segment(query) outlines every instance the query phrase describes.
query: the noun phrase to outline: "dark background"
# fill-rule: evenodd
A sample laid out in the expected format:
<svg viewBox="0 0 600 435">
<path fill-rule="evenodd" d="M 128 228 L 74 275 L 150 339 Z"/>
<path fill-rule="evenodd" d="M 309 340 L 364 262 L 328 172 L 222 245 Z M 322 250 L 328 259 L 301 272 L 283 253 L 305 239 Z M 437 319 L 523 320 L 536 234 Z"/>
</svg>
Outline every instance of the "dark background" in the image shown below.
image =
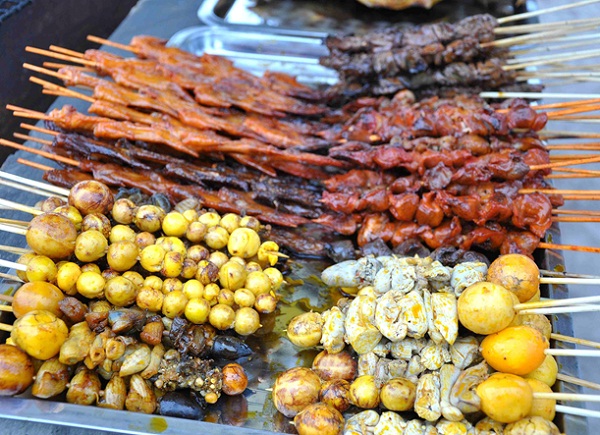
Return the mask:
<svg viewBox="0 0 600 435">
<path fill-rule="evenodd" d="M 107 38 L 137 2 L 137 0 L 32 0 L 0 22 L 0 137 L 11 140 L 13 132 L 20 131 L 19 125 L 23 120 L 12 116 L 11 112 L 6 109 L 6 103 L 44 112 L 56 97 L 42 94 L 40 86 L 28 81 L 29 71 L 21 67 L 24 62 L 40 65 L 48 59 L 39 55 L 25 52 L 25 47 L 29 45 L 46 49 L 52 44 L 79 51 L 97 46 L 85 39 L 88 34 Z M 0 150 L 0 162 L 4 161 L 7 155 L 13 151 L 3 146 Z M 16 2 L 0 1 L 0 12 Z"/>
</svg>

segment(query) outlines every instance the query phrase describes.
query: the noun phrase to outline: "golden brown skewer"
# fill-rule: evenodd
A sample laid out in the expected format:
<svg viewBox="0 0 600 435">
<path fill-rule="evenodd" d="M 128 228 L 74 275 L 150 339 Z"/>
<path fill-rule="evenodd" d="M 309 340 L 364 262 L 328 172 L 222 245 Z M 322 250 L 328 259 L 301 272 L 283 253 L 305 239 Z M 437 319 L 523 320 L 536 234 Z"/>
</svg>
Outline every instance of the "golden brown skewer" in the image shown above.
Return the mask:
<svg viewBox="0 0 600 435">
<path fill-rule="evenodd" d="M 566 166 L 585 164 L 592 163 L 600 162 L 600 156 L 596 157 L 569 161 L 565 162 L 556 162 L 544 164 L 536 165 L 531 165 L 530 170 L 552 169 L 555 168 Z"/>
<path fill-rule="evenodd" d="M 50 130 L 45 128 L 36 126 L 31 124 L 23 123 L 21 123 L 20 126 L 21 128 L 46 134 L 50 135 L 55 136 L 59 134 L 57 131 Z"/>
<path fill-rule="evenodd" d="M 46 61 L 42 63 L 42 67 L 54 69 L 58 70 L 65 67 L 75 68 L 84 72 L 96 73 L 95 69 L 83 66 L 67 64 L 65 64 L 54 62 Z"/>
<path fill-rule="evenodd" d="M 92 103 L 96 101 L 94 98 L 55 84 L 39 78 L 31 76 L 29 80 L 46 88 L 53 90 L 58 90 L 65 93 L 68 96 L 74 96 L 85 101 Z"/>
<path fill-rule="evenodd" d="M 34 136 L 30 136 L 15 132 L 13 135 L 16 138 L 21 139 L 26 141 L 30 140 L 41 144 L 48 145 L 52 145 L 52 141 L 39 138 Z"/>
<path fill-rule="evenodd" d="M 553 222 L 568 223 L 576 223 L 587 222 L 591 223 L 600 222 L 600 217 L 578 216 L 555 216 L 551 218 Z"/>
<path fill-rule="evenodd" d="M 565 150 L 600 150 L 600 142 L 593 142 L 589 143 L 585 143 L 579 144 L 572 143 L 568 144 L 564 144 L 546 145 L 545 149 L 549 151 L 556 150 L 554 151 Z"/>
</svg>

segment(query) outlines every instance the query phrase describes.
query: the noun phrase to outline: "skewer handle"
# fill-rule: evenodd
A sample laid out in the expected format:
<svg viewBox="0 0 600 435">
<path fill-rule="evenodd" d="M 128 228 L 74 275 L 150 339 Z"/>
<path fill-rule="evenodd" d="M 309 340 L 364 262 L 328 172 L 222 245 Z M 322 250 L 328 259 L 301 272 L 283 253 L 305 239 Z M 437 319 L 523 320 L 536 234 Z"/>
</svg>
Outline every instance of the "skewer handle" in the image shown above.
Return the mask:
<svg viewBox="0 0 600 435">
<path fill-rule="evenodd" d="M 593 350 L 571 349 L 546 349 L 545 352 L 546 355 L 561 356 L 571 356 L 592 357 L 600 357 L 600 350 Z"/>
<path fill-rule="evenodd" d="M 586 278 L 571 278 L 549 277 L 540 277 L 540 283 L 545 284 L 568 284 L 591 285 L 595 285 L 600 284 L 600 279 Z"/>
<path fill-rule="evenodd" d="M 546 399 L 568 401 L 575 401 L 596 402 L 600 402 L 600 395 L 583 394 L 567 393 L 558 393 L 554 392 L 550 393 L 534 392 L 533 395 L 534 399 Z"/>
<path fill-rule="evenodd" d="M 13 262 L 1 259 L 0 260 L 0 266 L 3 267 L 8 267 L 17 270 L 25 271 L 27 270 L 27 266 L 26 265 Z"/>
<path fill-rule="evenodd" d="M 557 379 L 563 382 L 570 383 L 576 385 L 582 386 L 591 389 L 600 390 L 600 384 L 599 384 L 581 379 L 568 375 L 563 374 L 558 372 Z"/>
<path fill-rule="evenodd" d="M 556 412 L 567 414 L 576 415 L 585 417 L 600 418 L 600 412 L 586 409 L 568 406 L 560 405 L 557 404 L 555 407 Z"/>
<path fill-rule="evenodd" d="M 0 331 L 12 332 L 13 326 L 11 325 L 0 323 Z"/>
</svg>

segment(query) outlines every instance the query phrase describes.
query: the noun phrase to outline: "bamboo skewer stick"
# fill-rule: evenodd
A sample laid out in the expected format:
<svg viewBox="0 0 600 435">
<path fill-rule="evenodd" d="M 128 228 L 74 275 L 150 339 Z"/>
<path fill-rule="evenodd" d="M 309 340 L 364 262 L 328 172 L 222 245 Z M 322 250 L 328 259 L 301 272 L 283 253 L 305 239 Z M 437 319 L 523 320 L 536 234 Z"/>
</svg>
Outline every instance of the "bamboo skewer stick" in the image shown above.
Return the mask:
<svg viewBox="0 0 600 435">
<path fill-rule="evenodd" d="M 138 51 L 135 48 L 129 45 L 123 44 L 99 37 L 92 35 L 88 35 L 86 40 L 100 44 L 109 46 L 131 52 L 135 53 Z"/>
<path fill-rule="evenodd" d="M 71 56 L 82 58 L 84 58 L 84 54 L 69 49 L 54 45 L 50 45 L 49 49 L 56 52 Z M 587 19 L 590 20 L 592 19 Z"/>
<path fill-rule="evenodd" d="M 0 304 L 0 312 L 13 312 L 12 306 L 3 304 Z"/>
<path fill-rule="evenodd" d="M 22 66 L 26 69 L 45 74 L 63 80 L 68 81 L 69 77 L 65 75 L 49 69 L 44 68 L 34 65 L 27 63 L 23 63 Z"/>
<path fill-rule="evenodd" d="M 567 49 L 595 44 L 600 40 L 600 35 L 596 34 L 591 35 L 580 35 L 586 38 L 581 38 L 576 42 L 557 44 L 559 45 L 540 45 L 535 47 L 517 50 L 510 50 L 510 54 L 513 56 L 526 55 L 532 53 L 547 52 Z M 564 39 L 556 38 L 556 39 L 539 42 L 541 44 L 552 44 L 560 42 L 564 42 Z"/>
<path fill-rule="evenodd" d="M 600 138 L 600 133 L 581 132 L 565 131 L 559 131 L 543 130 L 539 132 L 539 137 L 543 139 L 548 139 L 571 138 L 581 138 L 596 139 Z"/>
<path fill-rule="evenodd" d="M 32 136 L 25 135 L 20 133 L 12 133 L 15 138 L 21 139 L 25 141 L 31 141 L 39 143 L 44 145 L 48 145 L 48 146 L 52 145 L 52 141 L 47 140 L 40 138 Z"/>
<path fill-rule="evenodd" d="M 555 333 L 551 333 L 551 337 L 550 338 L 555 340 L 560 341 L 581 345 L 598 349 L 600 349 L 600 343 L 588 340 L 577 338 Z"/>
<path fill-rule="evenodd" d="M 572 108 L 549 112 L 545 112 L 549 119 L 550 118 L 561 117 L 565 115 L 570 115 L 580 113 L 591 112 L 595 111 L 600 110 L 600 106 L 596 104 L 597 105 L 584 105 Z"/>
<path fill-rule="evenodd" d="M 600 99 L 600 94 L 569 93 L 557 93 L 535 92 L 509 92 L 488 91 L 478 94 L 483 98 L 491 98 L 495 99 L 502 98 L 506 99 L 511 98 L 538 99 L 544 98 L 553 99 L 567 99 L 572 100 L 577 99 L 584 100 L 592 98 L 595 99 Z"/>
<path fill-rule="evenodd" d="M 539 242 L 538 247 L 542 249 L 557 250 L 564 250 L 584 252 L 593 253 L 600 253 L 600 248 L 596 247 L 580 246 L 574 245 L 556 244 L 544 242 Z"/>
<path fill-rule="evenodd" d="M 60 60 L 71 61 L 69 62 L 77 63 L 91 67 L 95 67 L 96 63 L 92 61 L 73 56 L 71 56 L 47 50 L 40 49 L 35 47 L 27 46 L 26 45 L 25 50 L 29 52 L 42 55 Z"/>
<path fill-rule="evenodd" d="M 19 263 L 9 261 L 1 259 L 0 260 L 0 267 L 6 267 L 17 270 L 23 271 L 27 271 L 27 266 Z"/>
<path fill-rule="evenodd" d="M 13 226 L 13 227 L 22 228 L 26 228 L 29 224 L 29 222 L 22 221 L 13 219 L 4 218 L 0 218 L 0 223 L 2 223 Z"/>
<path fill-rule="evenodd" d="M 576 210 L 568 210 L 554 209 L 553 211 L 552 209 L 552 214 L 559 215 L 575 215 L 592 216 L 596 216 L 600 217 L 600 211 L 596 211 Z"/>
<path fill-rule="evenodd" d="M 95 99 L 91 97 L 61 86 L 55 84 L 32 76 L 29 80 L 37 84 L 39 84 L 46 88 L 53 90 L 58 90 L 64 93 L 69 96 L 74 96 L 87 102 L 94 103 Z"/>
<path fill-rule="evenodd" d="M 43 211 L 30 206 L 25 205 L 12 201 L 1 198 L 0 199 L 0 205 L 12 208 L 12 209 L 25 212 L 34 215 L 40 215 L 44 213 Z"/>
<path fill-rule="evenodd" d="M 517 69 L 522 69 L 516 65 L 532 66 L 545 65 L 543 64 L 558 62 L 566 60 L 581 59 L 589 57 L 594 57 L 598 55 L 600 50 L 596 49 L 592 49 L 588 50 L 584 50 L 566 53 L 545 55 L 532 56 L 523 58 L 509 59 L 505 63 L 511 68 L 505 68 L 506 70 Z"/>
<path fill-rule="evenodd" d="M 596 197 L 587 195 L 562 195 L 562 199 L 566 201 L 577 201 L 581 200 L 590 201 L 595 201 L 600 200 L 600 197 Z"/>
<path fill-rule="evenodd" d="M 546 349 L 545 352 L 546 355 L 561 356 L 571 356 L 578 357 L 576 356 L 585 357 L 600 357 L 600 350 L 593 350 L 571 349 Z M 559 399 L 557 396 L 556 400 L 569 400 L 567 399 Z M 551 393 L 553 394 L 566 394 L 564 393 Z M 600 401 L 600 396 L 597 396 L 598 400 L 596 401 Z M 550 393 L 538 393 L 540 394 L 550 394 Z M 534 392 L 534 398 L 535 394 L 539 394 Z"/>
<path fill-rule="evenodd" d="M 596 3 L 600 0 L 585 0 L 573 3 L 569 3 L 565 5 L 553 7 L 542 9 L 535 11 L 527 12 L 506 17 L 502 17 L 497 20 L 499 24 L 503 24 L 514 21 L 517 21 L 541 15 L 549 13 L 586 5 Z"/>
<path fill-rule="evenodd" d="M 45 197 L 47 198 L 49 194 L 47 191 L 44 191 L 33 187 L 20 184 L 9 181 L 4 180 L 0 180 L 0 185 L 4 185 L 10 187 L 23 191 L 41 196 Z"/>
<path fill-rule="evenodd" d="M 0 272 L 0 278 L 3 278 L 7 280 L 17 282 L 24 283 L 24 281 L 18 277 L 18 276 Z M 13 298 L 10 296 L 5 296 L 7 295 L 0 294 L 0 301 L 4 301 L 7 302 L 12 303 Z"/>
<path fill-rule="evenodd" d="M 579 216 L 561 217 L 556 217 L 556 216 L 552 218 L 553 223 L 554 222 L 565 223 L 580 223 L 584 222 L 595 223 L 600 222 L 600 217 Z"/>
<path fill-rule="evenodd" d="M 530 170 L 552 169 L 554 168 L 566 166 L 577 165 L 591 163 L 595 163 L 600 162 L 600 156 L 596 157 L 588 158 L 584 159 L 572 160 L 564 162 L 558 162 L 536 165 L 531 165 Z"/>
<path fill-rule="evenodd" d="M 87 72 L 95 72 L 95 70 L 91 68 L 83 66 L 76 66 L 68 64 L 64 64 L 60 63 L 46 61 L 42 63 L 42 66 L 46 68 L 60 69 L 66 67 L 76 68 L 82 71 Z"/>
<path fill-rule="evenodd" d="M 532 33 L 500 39 L 480 44 L 480 48 L 499 47 L 508 47 L 516 45 L 540 42 L 557 37 L 565 36 L 566 35 L 577 32 L 584 32 L 594 30 L 599 26 L 594 23 L 590 24 L 584 24 L 580 26 L 574 26 L 574 28 L 559 28 L 551 30 Z"/>
<path fill-rule="evenodd" d="M 0 301 L 9 302 L 7 303 L 12 303 L 14 299 L 14 297 L 0 293 Z M 13 277 L 18 279 L 16 280 L 22 281 L 17 277 L 13 275 L 5 274 L 7 278 L 9 277 Z"/>
<path fill-rule="evenodd" d="M 7 332 L 11 332 L 13 328 L 12 325 L 11 325 L 0 323 L 0 330 L 3 331 Z"/>
<path fill-rule="evenodd" d="M 0 178 L 2 178 L 10 180 L 42 189 L 54 194 L 61 196 L 68 197 L 70 193 L 70 190 L 47 183 L 40 182 L 23 177 L 22 177 L 2 171 L 0 171 Z"/>
<path fill-rule="evenodd" d="M 79 166 L 79 162 L 73 159 L 68 158 L 43 151 L 38 149 L 30 148 L 20 144 L 0 138 L 0 145 L 4 145 L 13 148 L 29 152 L 40 155 L 49 159 L 54 160 L 70 165 L 75 166 Z"/>
<path fill-rule="evenodd" d="M 600 384 L 584 380 L 568 375 L 560 373 L 557 373 L 557 380 L 558 380 L 576 385 L 582 386 L 591 389 L 600 390 Z"/>
<path fill-rule="evenodd" d="M 540 276 L 553 277 L 562 277 L 583 278 L 587 278 L 600 279 L 600 275 L 579 274 L 566 272 L 556 271 L 552 270 L 540 269 Z"/>
<path fill-rule="evenodd" d="M 0 250 L 3 251 L 21 255 L 27 254 L 32 252 L 30 249 L 22 248 L 6 245 L 0 245 Z"/>
<path fill-rule="evenodd" d="M 59 133 L 55 131 L 44 128 L 29 124 L 25 123 L 21 123 L 20 126 L 22 128 L 41 133 L 43 133 L 54 136 L 57 136 Z"/>
<path fill-rule="evenodd" d="M 498 35 L 505 34 L 520 34 L 537 32 L 541 30 L 570 26 L 581 24 L 587 24 L 597 22 L 598 18 L 584 18 L 582 19 L 568 20 L 545 23 L 526 24 L 498 27 L 494 28 L 494 33 Z"/>
<path fill-rule="evenodd" d="M 547 175 L 543 178 L 548 179 L 566 179 L 585 178 L 596 178 L 600 177 L 600 175 L 580 174 L 549 174 L 551 175 Z"/>
<path fill-rule="evenodd" d="M 557 189 L 551 189 L 529 188 L 518 189 L 518 194 L 530 194 L 534 193 L 555 194 L 571 194 L 592 195 L 600 195 L 600 190 L 579 190 Z"/>
<path fill-rule="evenodd" d="M 27 234 L 27 229 L 23 228 L 17 228 L 13 226 L 0 223 L 0 231 L 3 231 L 12 233 L 16 234 L 25 235 Z"/>
<path fill-rule="evenodd" d="M 549 151 L 555 150 L 553 151 L 568 150 L 600 150 L 600 142 L 591 142 L 593 143 L 581 144 L 568 144 L 546 145 L 545 149 Z"/>
<path fill-rule="evenodd" d="M 527 309 L 547 308 L 562 307 L 566 307 L 582 305 L 595 302 L 600 302 L 600 296 L 590 296 L 586 297 L 571 298 L 561 299 L 555 299 L 531 302 L 527 302 L 516 304 L 512 307 L 517 311 L 521 311 Z"/>
<path fill-rule="evenodd" d="M 556 412 L 560 413 L 580 416 L 592 418 L 600 418 L 600 412 L 592 410 L 581 408 L 568 406 L 557 404 L 555 407 Z"/>
<path fill-rule="evenodd" d="M 27 160 L 26 159 L 18 158 L 16 162 L 24 165 L 27 166 L 44 171 L 49 171 L 55 169 L 55 168 L 45 165 Z"/>
<path fill-rule="evenodd" d="M 596 312 L 600 311 L 600 305 L 584 305 L 582 306 L 576 306 L 562 307 L 548 308 L 524 309 L 518 312 L 521 314 L 541 314 L 545 315 L 560 314 L 571 314 L 581 312 Z"/>
</svg>

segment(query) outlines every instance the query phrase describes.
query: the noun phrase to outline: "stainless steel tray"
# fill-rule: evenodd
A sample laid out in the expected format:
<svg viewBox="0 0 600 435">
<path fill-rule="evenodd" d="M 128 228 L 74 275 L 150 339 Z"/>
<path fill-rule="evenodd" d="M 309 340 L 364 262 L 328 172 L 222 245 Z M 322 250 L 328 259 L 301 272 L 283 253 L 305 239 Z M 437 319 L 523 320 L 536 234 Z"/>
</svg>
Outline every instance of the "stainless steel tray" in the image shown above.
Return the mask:
<svg viewBox="0 0 600 435">
<path fill-rule="evenodd" d="M 388 26 L 392 23 L 424 23 L 442 20 L 455 21 L 469 15 L 488 12 L 498 16 L 512 14 L 518 9 L 524 9 L 524 5 L 519 7 L 513 7 L 513 0 L 445 0 L 430 9 L 412 8 L 401 11 L 368 8 L 355 0 L 330 0 L 325 2 L 318 0 L 204 0 L 198 10 L 198 17 L 204 24 L 223 26 L 231 28 L 278 29 L 288 30 L 292 29 L 316 32 L 350 32 L 363 33 L 369 30 Z"/>
<path fill-rule="evenodd" d="M 214 27 L 198 26 L 185 29 L 177 33 L 169 40 L 168 44 L 196 54 L 206 53 L 224 56 L 234 61 L 235 65 L 260 76 L 267 69 L 274 71 L 287 73 L 296 76 L 300 82 L 313 85 L 334 84 L 338 79 L 338 74 L 333 70 L 319 65 L 318 60 L 320 56 L 328 55 L 328 49 L 323 43 L 324 34 L 312 32 L 288 31 L 269 29 L 258 31 L 250 29 L 233 29 L 222 27 Z"/>
</svg>

